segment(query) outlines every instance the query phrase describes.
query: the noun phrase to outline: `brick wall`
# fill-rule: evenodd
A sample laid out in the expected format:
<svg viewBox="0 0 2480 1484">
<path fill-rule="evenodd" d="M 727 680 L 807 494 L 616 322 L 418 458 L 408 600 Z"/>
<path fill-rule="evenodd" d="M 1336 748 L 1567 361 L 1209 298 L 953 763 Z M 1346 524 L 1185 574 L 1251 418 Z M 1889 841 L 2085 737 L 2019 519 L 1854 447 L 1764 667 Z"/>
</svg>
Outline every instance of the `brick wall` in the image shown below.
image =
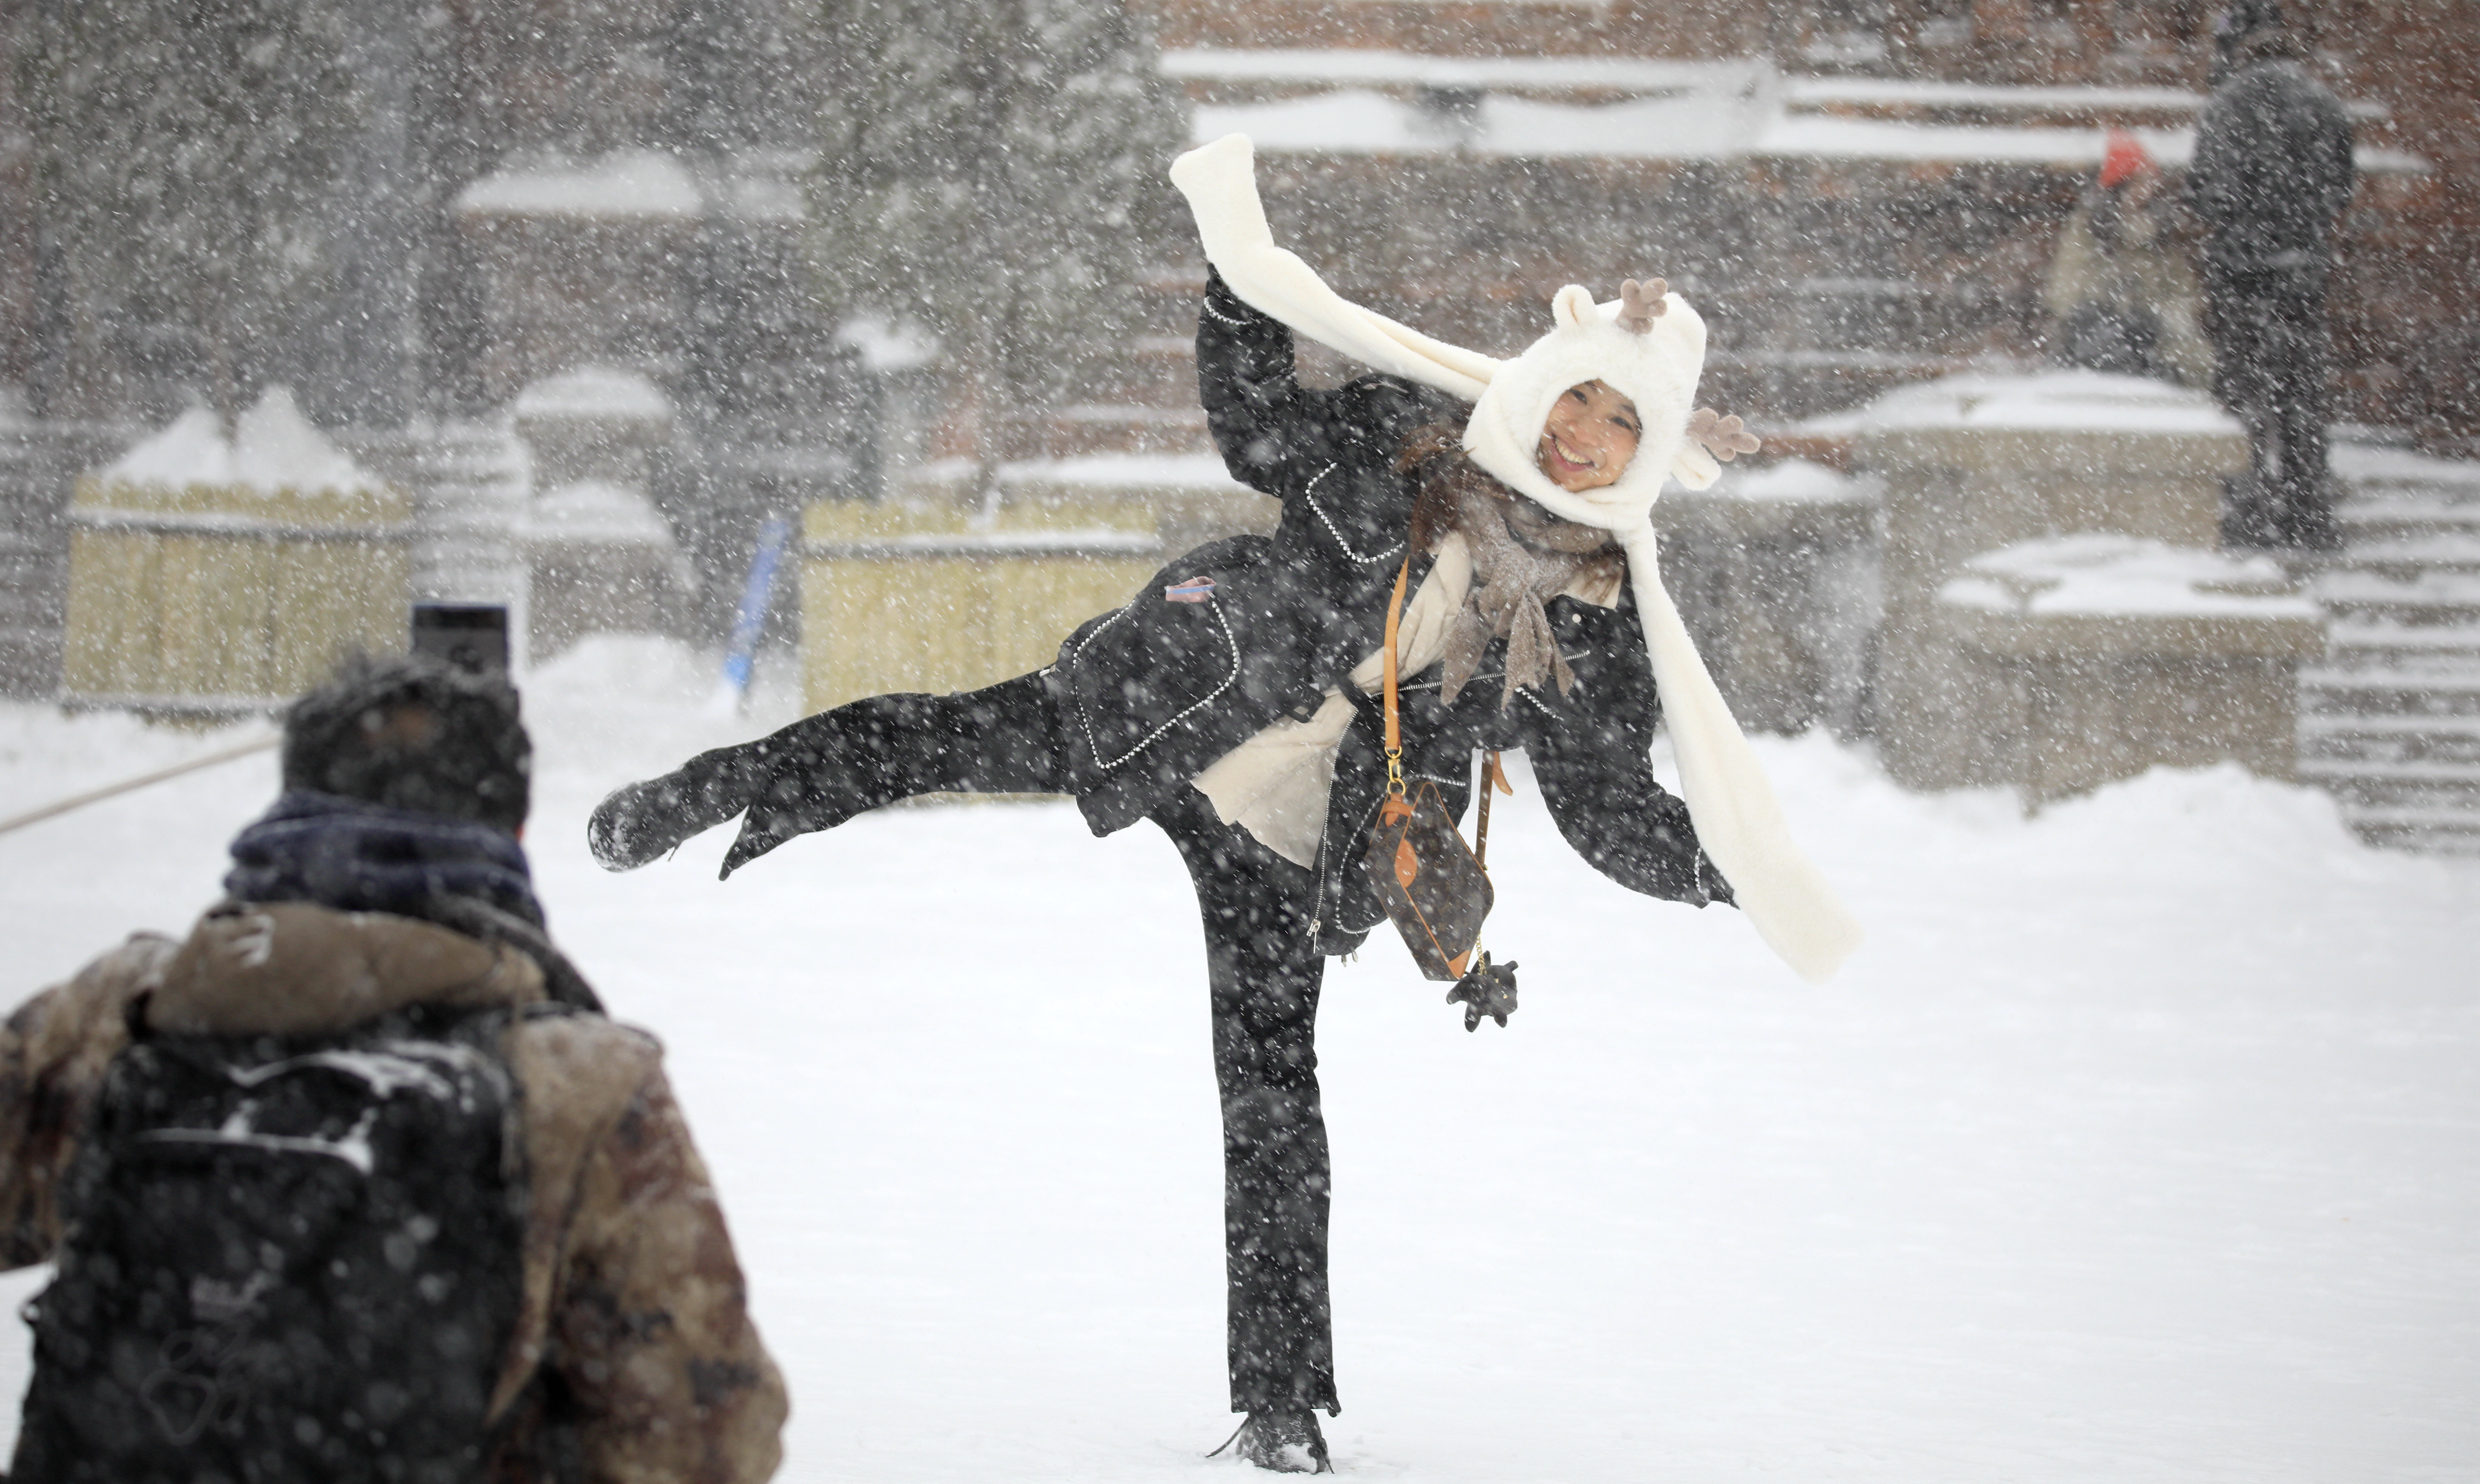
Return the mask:
<svg viewBox="0 0 2480 1484">
<path fill-rule="evenodd" d="M 1440 151 L 1422 155 L 1270 155 L 1265 192 L 1279 233 L 1370 301 L 1498 350 L 1519 344 L 1550 289 L 1570 277 L 1592 285 L 1640 267 L 1668 273 L 1708 304 L 1715 340 L 1708 385 L 1756 415 L 1792 418 L 1986 353 L 2038 353 L 2037 287 L 2085 169 L 2028 164 L 1814 158 L 1661 162 L 1488 158 Z M 1234 7 L 1185 0 L 1149 0 L 1167 49 L 1372 48 L 1436 56 L 1710 59 L 1770 54 L 1790 80 L 1804 76 L 2083 90 L 2076 94 L 1853 96 L 1811 105 L 1815 113 L 1914 122 L 2058 129 L 2188 125 L 2207 84 L 2217 6 L 2198 0 L 1844 0 L 1763 6 L 1444 5 L 1378 0 Z M 2319 0 L 2311 10 L 2324 73 L 2361 108 L 2362 144 L 2424 157 L 2426 172 L 2371 172 L 2344 221 L 2334 306 L 2344 416 L 2419 430 L 2441 448 L 2480 444 L 2480 7 L 2467 0 Z M 1191 77 L 1200 103 L 1240 104 L 1297 94 L 1318 84 Z"/>
</svg>

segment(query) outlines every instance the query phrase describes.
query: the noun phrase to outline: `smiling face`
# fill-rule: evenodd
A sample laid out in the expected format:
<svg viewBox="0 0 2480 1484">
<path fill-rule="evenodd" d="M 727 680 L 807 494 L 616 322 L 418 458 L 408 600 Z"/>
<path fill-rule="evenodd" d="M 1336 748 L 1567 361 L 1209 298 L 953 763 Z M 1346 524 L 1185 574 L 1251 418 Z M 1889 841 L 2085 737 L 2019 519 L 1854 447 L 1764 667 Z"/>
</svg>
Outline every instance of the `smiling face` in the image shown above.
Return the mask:
<svg viewBox="0 0 2480 1484">
<path fill-rule="evenodd" d="M 1555 401 L 1544 422 L 1537 454 L 1538 468 L 1555 483 L 1572 493 L 1613 484 L 1621 477 L 1638 450 L 1642 426 L 1634 403 L 1600 380 L 1592 380 L 1569 388 Z"/>
</svg>

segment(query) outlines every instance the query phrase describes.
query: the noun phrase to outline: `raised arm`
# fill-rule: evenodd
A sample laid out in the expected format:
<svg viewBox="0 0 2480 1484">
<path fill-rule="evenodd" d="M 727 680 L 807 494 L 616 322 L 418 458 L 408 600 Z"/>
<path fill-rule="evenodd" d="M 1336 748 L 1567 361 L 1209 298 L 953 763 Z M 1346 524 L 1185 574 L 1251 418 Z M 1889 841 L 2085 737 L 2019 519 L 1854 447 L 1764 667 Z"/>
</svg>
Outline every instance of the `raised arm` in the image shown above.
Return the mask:
<svg viewBox="0 0 2480 1484">
<path fill-rule="evenodd" d="M 1240 299 L 1212 268 L 1200 310 L 1197 350 L 1200 396 L 1214 440 L 1232 477 L 1261 492 L 1280 498 L 1294 492 L 1330 460 L 1340 395 L 1303 388 L 1297 380 L 1294 337 L 1289 327 Z"/>
</svg>

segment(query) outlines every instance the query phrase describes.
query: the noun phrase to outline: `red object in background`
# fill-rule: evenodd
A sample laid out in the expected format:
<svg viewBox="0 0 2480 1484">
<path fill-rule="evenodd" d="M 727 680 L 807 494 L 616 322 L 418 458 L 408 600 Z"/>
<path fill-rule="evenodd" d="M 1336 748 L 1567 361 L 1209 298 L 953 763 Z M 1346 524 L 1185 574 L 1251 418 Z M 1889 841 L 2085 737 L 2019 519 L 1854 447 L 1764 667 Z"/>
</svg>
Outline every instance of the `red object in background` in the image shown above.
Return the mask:
<svg viewBox="0 0 2480 1484">
<path fill-rule="evenodd" d="M 2137 175 L 2154 170 L 2157 167 L 2149 153 L 2133 134 L 2126 129 L 2110 129 L 2106 135 L 2105 153 L 2099 183 L 2105 188 L 2112 188 Z"/>
</svg>

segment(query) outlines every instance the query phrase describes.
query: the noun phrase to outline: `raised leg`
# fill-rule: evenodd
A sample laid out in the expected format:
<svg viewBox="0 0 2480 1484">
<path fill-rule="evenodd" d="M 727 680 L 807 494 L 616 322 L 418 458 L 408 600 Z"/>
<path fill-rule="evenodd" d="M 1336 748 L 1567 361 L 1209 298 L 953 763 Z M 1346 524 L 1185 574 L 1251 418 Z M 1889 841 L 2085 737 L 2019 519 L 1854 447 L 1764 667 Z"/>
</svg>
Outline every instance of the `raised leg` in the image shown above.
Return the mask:
<svg viewBox="0 0 2480 1484">
<path fill-rule="evenodd" d="M 799 834 L 821 830 L 900 798 L 939 792 L 1053 793 L 1069 788 L 1059 744 L 1057 714 L 1045 676 L 1036 672 L 974 691 L 943 695 L 892 694 L 871 697 L 817 714 L 754 742 L 701 754 L 674 772 L 614 791 L 589 820 L 589 844 L 606 867 L 624 871 L 659 858 L 685 840 L 746 812 L 747 818 L 724 863 L 723 875 Z"/>
<path fill-rule="evenodd" d="M 1179 848 L 1196 887 L 1207 944 L 1214 1048 L 1225 1136 L 1228 1362 L 1232 1409 L 1254 1414 L 1336 1407 L 1328 1281 L 1329 1152 L 1316 1074 L 1314 1027 L 1324 964 L 1311 930 L 1313 873 L 1270 852 L 1243 831 L 1222 823 L 1201 795 L 1187 790 L 1153 817 Z"/>
<path fill-rule="evenodd" d="M 1058 793 L 1068 789 L 1057 710 L 1044 674 L 1036 672 L 974 691 L 946 694 L 886 694 L 849 703 L 792 724 L 760 742 L 767 772 L 723 866 L 724 875 L 799 834 L 822 830 L 900 798 L 942 792 Z"/>
</svg>

